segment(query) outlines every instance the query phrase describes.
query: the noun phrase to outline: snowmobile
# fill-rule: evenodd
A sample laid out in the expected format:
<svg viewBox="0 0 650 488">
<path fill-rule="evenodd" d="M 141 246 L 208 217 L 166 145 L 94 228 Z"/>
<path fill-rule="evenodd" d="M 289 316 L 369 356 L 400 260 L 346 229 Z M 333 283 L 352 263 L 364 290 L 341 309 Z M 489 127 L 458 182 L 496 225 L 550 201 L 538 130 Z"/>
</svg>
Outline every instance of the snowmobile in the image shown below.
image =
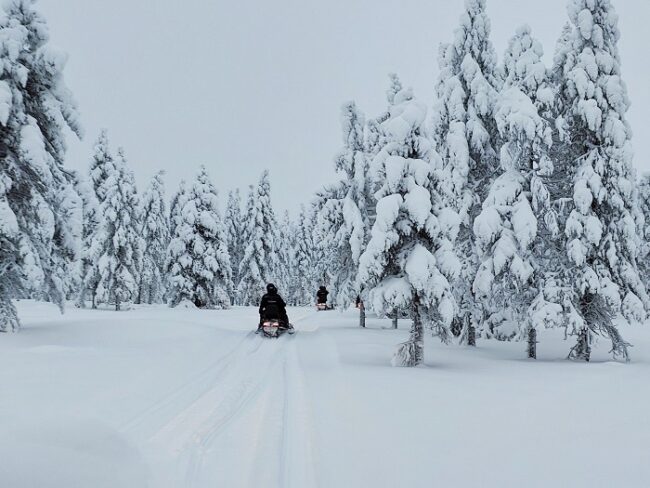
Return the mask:
<svg viewBox="0 0 650 488">
<path fill-rule="evenodd" d="M 277 319 L 265 319 L 262 323 L 261 332 L 264 337 L 273 338 L 278 338 L 286 332 L 290 334 L 290 335 L 295 333 L 295 329 L 290 323 L 286 324 Z"/>
<path fill-rule="evenodd" d="M 316 305 L 317 311 L 322 311 L 333 310 L 334 307 L 325 303 L 317 303 Z"/>
</svg>

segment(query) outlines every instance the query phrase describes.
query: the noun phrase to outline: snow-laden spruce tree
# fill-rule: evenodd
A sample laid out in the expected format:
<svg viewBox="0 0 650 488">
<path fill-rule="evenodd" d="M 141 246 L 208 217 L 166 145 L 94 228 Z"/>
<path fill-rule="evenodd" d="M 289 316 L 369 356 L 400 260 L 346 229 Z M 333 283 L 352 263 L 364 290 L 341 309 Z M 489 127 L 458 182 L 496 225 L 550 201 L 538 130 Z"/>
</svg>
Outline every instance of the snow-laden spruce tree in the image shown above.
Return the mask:
<svg viewBox="0 0 650 488">
<path fill-rule="evenodd" d="M 314 237 L 315 233 L 314 228 L 314 219 L 311 209 L 307 209 L 301 204 L 299 216 L 296 222 L 295 239 L 296 286 L 294 301 L 296 305 L 313 305 L 316 299 L 315 297 L 318 287 L 321 283 L 320 270 L 323 267 L 318 263 L 318 259 L 322 257 L 316 248 L 317 248 Z"/>
<path fill-rule="evenodd" d="M 96 292 L 99 281 L 99 272 L 98 263 L 94 254 L 93 243 L 95 232 L 102 219 L 100 208 L 106 198 L 106 181 L 116 170 L 116 162 L 110 150 L 107 132 L 104 128 L 100 133 L 95 143 L 89 170 L 89 183 L 82 182 L 79 189 L 84 205 L 84 224 L 81 257 L 79 265 L 81 278 L 76 304 L 80 308 L 85 307 L 86 300 L 90 297 L 92 308 L 96 308 Z"/>
<path fill-rule="evenodd" d="M 573 28 L 570 47 L 565 56 L 564 74 L 561 95 L 565 109 L 560 120 L 566 149 L 563 161 L 572 183 L 572 207 L 566 223 L 567 253 L 573 268 L 565 305 L 569 318 L 569 328 L 579 338 L 569 354 L 571 358 L 589 361 L 593 334 L 603 335 L 612 341 L 612 351 L 615 357 L 628 358 L 627 345 L 613 320 L 620 312 L 627 320 L 640 320 L 645 317 L 648 298 L 637 269 L 638 242 L 633 211 L 635 192 L 635 173 L 632 166 L 631 132 L 626 118 L 629 102 L 625 85 L 622 80 L 618 47 L 619 33 L 616 14 L 609 0 L 571 0 L 568 9 Z"/>
<path fill-rule="evenodd" d="M 170 203 L 169 218 L 169 227 L 170 235 L 175 235 L 177 226 L 181 223 L 181 212 L 186 200 L 188 192 L 186 180 L 182 179 L 176 192 L 173 196 Z"/>
<path fill-rule="evenodd" d="M 116 163 L 111 153 L 107 129 L 102 129 L 93 148 L 93 156 L 91 161 L 89 173 L 93 188 L 97 199 L 100 204 L 105 200 L 107 190 L 105 186 L 106 181 L 113 172 L 116 166 Z"/>
<path fill-rule="evenodd" d="M 295 225 L 287 211 L 285 211 L 281 220 L 280 227 L 278 231 L 278 238 L 277 245 L 280 271 L 277 286 L 288 305 L 296 305 L 295 298 L 298 291 L 298 274 L 296 260 L 296 230 Z"/>
<path fill-rule="evenodd" d="M 637 262 L 641 278 L 645 286 L 646 291 L 650 290 L 650 173 L 645 173 L 641 178 L 638 185 L 638 214 L 637 222 L 640 241 L 639 253 Z"/>
<path fill-rule="evenodd" d="M 167 214 L 165 192 L 163 177 L 165 171 L 161 171 L 154 176 L 142 197 L 140 213 L 141 219 L 140 225 L 141 229 L 140 235 L 141 239 L 141 265 L 139 271 L 139 283 L 137 303 L 162 303 L 165 292 L 165 265 L 166 253 L 169 242 L 169 223 Z"/>
<path fill-rule="evenodd" d="M 264 171 L 257 186 L 251 189 L 247 206 L 245 220 L 246 229 L 244 235 L 246 239 L 246 245 L 239 269 L 239 282 L 237 290 L 242 305 L 256 305 L 264 292 L 266 284 L 275 280 L 278 275 L 279 267 L 277 244 L 277 224 L 270 196 L 271 190 L 268 171 Z"/>
<path fill-rule="evenodd" d="M 438 100 L 434 112 L 434 138 L 437 150 L 443 161 L 444 178 L 449 183 L 444 186 L 445 197 L 459 213 L 461 220 L 457 249 L 462 261 L 462 271 L 454 288 L 459 308 L 459 312 L 452 327 L 454 334 L 459 335 L 471 345 L 475 345 L 475 329 L 481 325 L 485 312 L 472 293 L 472 283 L 478 269 L 479 262 L 473 231 L 474 220 L 481 210 L 481 203 L 485 198 L 498 167 L 497 146 L 498 132 L 494 119 L 494 106 L 500 82 L 496 65 L 496 55 L 490 40 L 490 22 L 485 11 L 485 0 L 465 0 L 465 10 L 460 20 L 460 26 L 456 29 L 454 43 L 441 45 L 439 56 L 440 73 L 436 88 Z"/>
<path fill-rule="evenodd" d="M 390 110 L 390 118 L 382 124 L 382 131 L 386 138 L 386 143 L 373 162 L 376 179 L 383 183 L 375 196 L 377 200 L 377 213 L 367 248 L 360 258 L 359 278 L 369 289 L 370 302 L 375 312 L 384 313 L 406 309 L 410 310 L 412 322 L 410 339 L 400 346 L 393 360 L 393 365 L 414 366 L 423 361 L 424 327 L 432 327 L 443 341 L 447 339 L 448 329 L 456 313 L 456 305 L 449 280 L 455 278 L 460 266 L 452 248 L 458 225 L 458 218 L 455 212 L 443 206 L 434 169 L 440 162 L 423 129 L 427 108 L 414 99 L 411 90 L 403 90 L 395 95 L 394 104 Z"/>
<path fill-rule="evenodd" d="M 231 264 L 233 276 L 233 283 L 239 283 L 239 267 L 243 257 L 245 244 L 243 231 L 245 226 L 244 218 L 242 214 L 241 203 L 241 198 L 239 189 L 229 192 L 228 200 L 225 215 L 225 224 L 227 236 L 228 248 Z M 236 290 L 233 286 L 231 293 L 231 303 L 234 305 L 237 301 Z"/>
<path fill-rule="evenodd" d="M 81 176 L 77 175 L 75 186 L 76 192 L 80 196 L 82 204 L 82 229 L 80 241 L 81 250 L 79 258 L 76 262 L 75 278 L 77 285 L 75 292 L 76 307 L 85 307 L 85 296 L 87 291 L 84 281 L 89 268 L 94 264 L 92 258 L 89 254 L 91 243 L 91 239 L 99 223 L 100 219 L 99 204 L 91 182 Z M 94 304 L 94 293 L 92 299 Z M 96 289 L 96 282 L 93 289 Z"/>
<path fill-rule="evenodd" d="M 2 149 L 0 156 L 0 332 L 15 331 L 20 325 L 12 299 L 34 293 L 56 302 L 62 308 L 65 295 L 65 286 L 61 276 L 61 265 L 76 253 L 75 242 L 78 231 L 70 221 L 71 193 L 74 177 L 62 167 L 66 148 L 64 130 L 69 128 L 80 137 L 81 129 L 77 117 L 76 105 L 62 78 L 67 56 L 48 47 L 49 34 L 44 18 L 34 10 L 30 0 L 13 0 L 6 3 L 0 22 L 0 142 Z"/>
<path fill-rule="evenodd" d="M 369 210 L 373 205 L 372 187 L 368 160 L 364 151 L 364 117 L 353 101 L 342 106 L 341 117 L 344 147 L 335 159 L 336 170 L 342 178 L 334 187 L 326 189 L 324 198 L 317 214 L 317 225 L 322 245 L 332 250 L 328 273 L 332 276 L 332 302 L 338 307 L 347 307 L 361 292 L 357 278 L 359 259 L 369 238 L 370 225 Z M 391 94 L 394 101 L 395 94 Z"/>
<path fill-rule="evenodd" d="M 516 325 L 520 336 L 527 338 L 529 358 L 536 358 L 537 328 L 563 325 L 563 314 L 557 280 L 559 257 L 555 243 L 559 235 L 558 219 L 551 203 L 551 196 L 547 183 L 553 172 L 553 164 L 549 156 L 549 150 L 553 142 L 551 117 L 554 94 L 543 59 L 542 45 L 532 37 L 529 26 L 522 26 L 510 41 L 504 57 L 502 73 L 504 85 L 495 105 L 495 117 L 502 142 L 500 153 L 501 173 L 493 182 L 481 212 L 474 221 L 474 232 L 481 263 L 473 285 L 474 295 L 483 301 L 485 310 L 493 310 Z M 497 321 L 492 317 L 491 325 Z"/>
<path fill-rule="evenodd" d="M 190 302 L 200 308 L 230 308 L 230 292 L 232 288 L 232 271 L 228 252 L 226 231 L 219 208 L 217 191 L 210 180 L 206 168 L 202 166 L 194 182 L 184 195 L 180 194 L 177 204 L 180 208 L 178 221 L 168 249 L 167 267 L 170 278 L 168 295 L 169 305 L 174 307 L 183 302 Z"/>
<path fill-rule="evenodd" d="M 97 304 L 112 305 L 118 312 L 123 306 L 133 302 L 137 299 L 138 283 L 137 277 L 140 260 L 140 231 L 138 219 L 138 200 L 133 173 L 129 168 L 122 149 L 119 149 L 114 168 L 108 175 L 104 183 L 105 197 L 100 206 L 102 219 L 92 238 L 91 253 L 92 258 L 97 264 L 98 279 L 95 298 Z M 86 284 L 94 276 L 95 270 L 90 268 L 86 277 Z"/>
</svg>

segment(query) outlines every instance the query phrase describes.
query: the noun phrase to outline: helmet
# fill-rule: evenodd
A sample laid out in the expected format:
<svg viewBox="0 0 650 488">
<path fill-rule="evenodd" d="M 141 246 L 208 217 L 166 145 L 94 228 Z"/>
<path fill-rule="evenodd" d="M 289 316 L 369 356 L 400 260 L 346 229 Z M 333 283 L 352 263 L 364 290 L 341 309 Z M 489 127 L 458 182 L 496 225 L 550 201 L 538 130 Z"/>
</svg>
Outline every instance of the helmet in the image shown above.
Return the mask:
<svg viewBox="0 0 650 488">
<path fill-rule="evenodd" d="M 266 287 L 267 292 L 273 294 L 273 293 L 277 293 L 277 288 L 273 283 L 269 283 Z"/>
</svg>

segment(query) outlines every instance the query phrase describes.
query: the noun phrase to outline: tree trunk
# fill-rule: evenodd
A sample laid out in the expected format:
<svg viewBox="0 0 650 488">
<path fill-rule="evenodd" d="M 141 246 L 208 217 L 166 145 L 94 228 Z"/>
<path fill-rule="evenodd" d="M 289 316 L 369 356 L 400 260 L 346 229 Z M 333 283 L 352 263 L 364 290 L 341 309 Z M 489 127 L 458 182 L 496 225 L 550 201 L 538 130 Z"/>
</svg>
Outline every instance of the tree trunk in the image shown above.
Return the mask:
<svg viewBox="0 0 650 488">
<path fill-rule="evenodd" d="M 416 293 L 413 298 L 412 311 L 412 323 L 410 336 L 408 341 L 400 345 L 393 359 L 392 364 L 396 366 L 412 367 L 421 364 L 423 360 L 423 341 L 424 333 L 420 313 L 419 297 Z"/>
<path fill-rule="evenodd" d="M 585 327 L 579 330 L 577 343 L 574 345 L 569 354 L 569 359 L 578 360 L 588 362 L 590 361 L 591 347 L 591 340 L 589 328 Z"/>
<path fill-rule="evenodd" d="M 366 320 L 365 307 L 363 301 L 359 302 L 359 323 L 360 327 L 365 328 L 366 326 Z"/>
<path fill-rule="evenodd" d="M 476 347 L 476 327 L 474 327 L 468 317 L 467 326 L 467 345 L 469 346 Z"/>
<path fill-rule="evenodd" d="M 530 326 L 528 330 L 527 350 L 528 358 L 532 359 L 536 359 L 537 332 L 534 327 Z"/>
<path fill-rule="evenodd" d="M 394 329 L 398 329 L 398 313 L 396 310 L 393 314 L 392 319 L 392 328 Z"/>
</svg>

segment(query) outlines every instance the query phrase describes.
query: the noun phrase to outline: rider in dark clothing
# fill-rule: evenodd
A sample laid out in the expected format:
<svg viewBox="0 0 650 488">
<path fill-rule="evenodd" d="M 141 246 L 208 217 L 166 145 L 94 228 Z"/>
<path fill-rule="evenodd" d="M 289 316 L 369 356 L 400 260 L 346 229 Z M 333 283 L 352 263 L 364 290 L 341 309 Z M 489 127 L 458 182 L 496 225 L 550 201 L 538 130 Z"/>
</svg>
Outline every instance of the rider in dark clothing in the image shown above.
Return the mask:
<svg viewBox="0 0 650 488">
<path fill-rule="evenodd" d="M 264 320 L 278 319 L 283 325 L 287 326 L 289 322 L 288 316 L 286 310 L 286 304 L 279 294 L 275 285 L 270 282 L 267 286 L 267 293 L 262 298 L 259 309 L 260 319 L 260 327 Z"/>
<path fill-rule="evenodd" d="M 329 293 L 326 288 L 325 286 L 320 286 L 318 291 L 316 295 L 317 295 L 317 303 L 320 304 L 326 304 L 327 302 L 327 298 Z"/>
</svg>

